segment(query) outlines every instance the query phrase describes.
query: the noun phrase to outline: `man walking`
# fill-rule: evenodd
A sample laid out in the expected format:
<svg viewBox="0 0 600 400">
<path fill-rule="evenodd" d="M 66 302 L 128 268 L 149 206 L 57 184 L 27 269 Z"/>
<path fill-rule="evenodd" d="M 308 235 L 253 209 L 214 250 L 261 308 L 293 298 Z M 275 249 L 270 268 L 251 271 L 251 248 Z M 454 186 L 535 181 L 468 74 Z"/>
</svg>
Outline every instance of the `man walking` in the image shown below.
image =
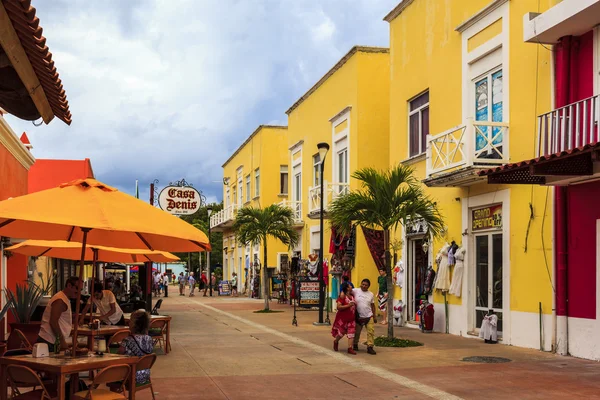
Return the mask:
<svg viewBox="0 0 600 400">
<path fill-rule="evenodd" d="M 184 296 L 185 294 L 185 279 L 184 274 L 185 273 L 181 272 L 178 278 L 178 282 L 179 286 L 180 296 Z"/>
<path fill-rule="evenodd" d="M 377 323 L 375 310 L 374 295 L 369 290 L 370 284 L 371 284 L 369 279 L 363 279 L 359 288 L 352 289 L 358 315 L 356 326 L 353 349 L 357 352 L 362 328 L 366 326 L 367 334 L 367 350 L 368 354 L 375 355 L 376 353 L 374 349 L 374 324 Z"/>
<path fill-rule="evenodd" d="M 217 291 L 218 294 L 217 280 L 215 274 L 216 273 L 211 273 L 211 282 L 210 280 L 211 286 L 213 291 Z M 211 295 L 212 297 L 212 292 Z"/>
<path fill-rule="evenodd" d="M 194 295 L 195 284 L 196 282 L 194 278 L 194 272 L 190 272 L 189 279 L 188 277 L 188 281 L 190 288 L 190 297 L 194 296 Z"/>
</svg>

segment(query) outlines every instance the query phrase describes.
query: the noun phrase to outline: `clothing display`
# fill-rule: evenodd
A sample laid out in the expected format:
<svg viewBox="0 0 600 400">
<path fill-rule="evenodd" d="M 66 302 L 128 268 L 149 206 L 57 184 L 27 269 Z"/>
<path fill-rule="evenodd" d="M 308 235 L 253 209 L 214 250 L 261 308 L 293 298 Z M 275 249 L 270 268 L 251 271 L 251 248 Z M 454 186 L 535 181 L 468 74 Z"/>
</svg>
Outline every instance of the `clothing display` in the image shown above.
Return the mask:
<svg viewBox="0 0 600 400">
<path fill-rule="evenodd" d="M 388 298 L 387 294 L 378 294 L 378 306 L 379 310 L 383 312 L 387 310 L 387 304 Z"/>
<path fill-rule="evenodd" d="M 435 285 L 435 289 L 443 291 L 448 291 L 451 285 L 450 278 L 450 271 L 448 261 L 448 253 L 450 249 L 450 244 L 446 243 L 439 252 L 436 258 L 436 262 L 438 265 L 437 275 L 437 279 Z"/>
<path fill-rule="evenodd" d="M 401 288 L 403 287 L 404 283 L 404 268 L 402 260 L 398 260 L 394 269 L 394 281 L 397 286 Z"/>
<path fill-rule="evenodd" d="M 459 297 L 462 295 L 462 283 L 464 271 L 464 262 L 466 250 L 463 246 L 455 251 L 455 260 L 456 260 L 454 272 L 452 277 L 452 281 L 449 292 L 453 295 Z"/>
<path fill-rule="evenodd" d="M 334 275 L 332 275 L 331 282 L 331 289 L 330 298 L 334 300 L 336 300 L 340 291 L 339 279 Z"/>
<path fill-rule="evenodd" d="M 492 313 L 488 313 L 484 318 L 482 322 L 482 325 L 480 329 L 479 337 L 484 339 L 486 342 L 490 342 L 494 343 L 497 342 L 497 329 L 498 319 L 497 315 Z"/>
<path fill-rule="evenodd" d="M 378 230 L 361 227 L 368 247 L 371 254 L 377 270 L 384 270 L 385 268 L 384 255 L 385 251 L 384 244 L 384 233 L 382 230 Z"/>
<path fill-rule="evenodd" d="M 427 295 L 431 294 L 434 286 L 436 274 L 435 270 L 430 266 L 427 270 L 426 278 L 425 279 L 424 294 L 428 294 Z"/>
</svg>

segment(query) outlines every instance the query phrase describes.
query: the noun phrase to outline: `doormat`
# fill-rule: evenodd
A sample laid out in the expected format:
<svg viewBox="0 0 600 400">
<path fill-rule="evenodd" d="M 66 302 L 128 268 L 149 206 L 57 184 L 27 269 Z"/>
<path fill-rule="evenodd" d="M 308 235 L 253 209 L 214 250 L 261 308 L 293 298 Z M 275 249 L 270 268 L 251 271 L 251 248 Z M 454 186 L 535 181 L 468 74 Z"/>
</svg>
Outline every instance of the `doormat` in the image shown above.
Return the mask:
<svg viewBox="0 0 600 400">
<path fill-rule="evenodd" d="M 500 357 L 482 356 L 474 356 L 470 357 L 466 357 L 461 360 L 467 362 L 482 363 L 504 363 L 511 362 L 512 360 L 505 358 Z"/>
</svg>

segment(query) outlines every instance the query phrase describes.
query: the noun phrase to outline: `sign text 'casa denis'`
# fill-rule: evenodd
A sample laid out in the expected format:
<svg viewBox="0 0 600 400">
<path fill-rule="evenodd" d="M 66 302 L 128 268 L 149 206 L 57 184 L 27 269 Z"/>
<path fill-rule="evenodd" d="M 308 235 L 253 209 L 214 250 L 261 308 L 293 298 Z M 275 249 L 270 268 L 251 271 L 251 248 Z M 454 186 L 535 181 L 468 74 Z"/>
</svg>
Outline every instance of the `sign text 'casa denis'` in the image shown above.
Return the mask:
<svg viewBox="0 0 600 400">
<path fill-rule="evenodd" d="M 186 215 L 195 213 L 200 207 L 202 202 L 200 193 L 194 188 L 190 186 L 167 186 L 159 193 L 158 202 L 161 209 L 175 215 Z"/>
</svg>

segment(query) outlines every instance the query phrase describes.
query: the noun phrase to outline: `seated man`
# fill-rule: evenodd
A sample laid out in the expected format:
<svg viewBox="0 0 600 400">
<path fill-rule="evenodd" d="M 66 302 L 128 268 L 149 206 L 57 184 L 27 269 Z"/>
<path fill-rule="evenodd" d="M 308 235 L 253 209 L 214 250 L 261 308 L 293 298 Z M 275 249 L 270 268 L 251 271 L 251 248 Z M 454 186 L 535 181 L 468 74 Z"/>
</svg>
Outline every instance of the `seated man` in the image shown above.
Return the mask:
<svg viewBox="0 0 600 400">
<path fill-rule="evenodd" d="M 117 303 L 114 294 L 109 290 L 103 290 L 103 287 L 101 283 L 95 283 L 93 291 L 93 295 L 88 302 L 85 307 L 80 318 L 79 323 L 82 324 L 85 315 L 89 310 L 93 301 L 97 311 L 101 315 L 97 318 L 112 325 L 125 325 L 125 322 L 123 312 Z"/>
</svg>

